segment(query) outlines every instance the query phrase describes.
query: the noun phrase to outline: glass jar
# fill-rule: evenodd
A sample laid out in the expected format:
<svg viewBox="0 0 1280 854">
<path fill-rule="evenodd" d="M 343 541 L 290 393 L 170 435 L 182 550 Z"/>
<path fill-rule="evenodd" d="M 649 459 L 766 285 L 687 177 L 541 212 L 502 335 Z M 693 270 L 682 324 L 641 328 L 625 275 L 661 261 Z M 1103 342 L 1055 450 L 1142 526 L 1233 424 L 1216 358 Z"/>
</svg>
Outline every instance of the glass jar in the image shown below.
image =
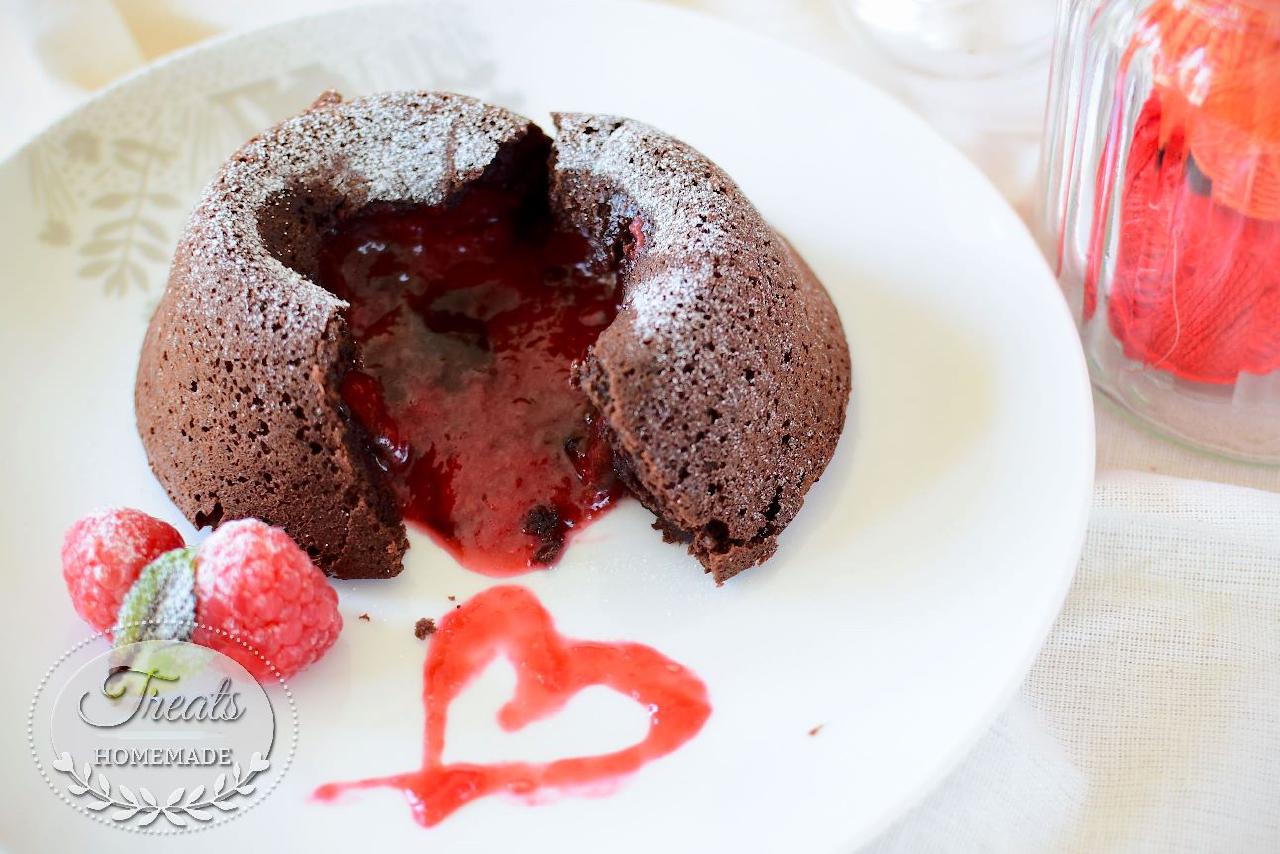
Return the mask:
<svg viewBox="0 0 1280 854">
<path fill-rule="evenodd" d="M 1041 165 L 1039 234 L 1074 312 L 1095 384 L 1109 397 L 1168 435 L 1232 457 L 1280 463 L 1280 3 L 1268 0 L 1066 0 L 1060 6 Z"/>
<path fill-rule="evenodd" d="M 848 31 L 850 64 L 861 74 L 902 99 L 976 163 L 1021 214 L 1027 213 L 1036 188 L 1037 166 L 1057 0 L 840 0 L 835 4 Z"/>
</svg>

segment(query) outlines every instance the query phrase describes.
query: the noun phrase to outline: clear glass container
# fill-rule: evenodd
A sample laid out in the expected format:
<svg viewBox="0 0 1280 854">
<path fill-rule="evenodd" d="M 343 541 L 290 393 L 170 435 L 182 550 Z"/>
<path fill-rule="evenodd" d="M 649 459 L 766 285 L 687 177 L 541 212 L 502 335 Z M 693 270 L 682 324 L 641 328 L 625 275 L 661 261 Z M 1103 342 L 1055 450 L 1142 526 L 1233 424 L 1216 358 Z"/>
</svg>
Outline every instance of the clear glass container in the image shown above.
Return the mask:
<svg viewBox="0 0 1280 854">
<path fill-rule="evenodd" d="M 1095 384 L 1111 398 L 1167 435 L 1228 456 L 1262 462 L 1280 463 L 1280 4 L 1272 0 L 1064 0 L 1060 6 L 1042 157 L 1037 228 L 1078 323 Z"/>
<path fill-rule="evenodd" d="M 850 64 L 861 74 L 904 100 L 979 166 L 1024 216 L 1034 193 L 1057 0 L 835 0 L 850 38 Z"/>
</svg>

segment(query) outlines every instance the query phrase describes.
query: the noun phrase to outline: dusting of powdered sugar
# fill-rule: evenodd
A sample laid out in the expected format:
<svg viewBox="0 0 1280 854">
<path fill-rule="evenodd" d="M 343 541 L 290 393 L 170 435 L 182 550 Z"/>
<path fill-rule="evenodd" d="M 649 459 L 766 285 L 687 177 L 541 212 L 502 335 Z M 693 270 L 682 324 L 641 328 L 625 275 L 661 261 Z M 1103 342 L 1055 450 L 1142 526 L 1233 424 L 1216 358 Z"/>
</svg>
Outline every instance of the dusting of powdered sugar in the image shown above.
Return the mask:
<svg viewBox="0 0 1280 854">
<path fill-rule="evenodd" d="M 140 534 L 141 528 L 136 511 L 131 511 L 121 508 L 113 508 L 104 510 L 98 510 L 88 515 L 83 522 L 92 533 L 92 540 L 86 540 L 103 553 L 110 554 L 118 564 L 124 566 L 140 566 L 148 555 L 144 551 L 144 539 Z"/>
<path fill-rule="evenodd" d="M 776 235 L 731 179 L 699 151 L 648 125 L 622 117 L 556 113 L 556 169 L 566 173 L 583 172 L 599 178 L 636 204 L 644 224 L 646 252 L 654 256 L 666 256 L 679 261 L 645 280 L 631 282 L 626 299 L 638 331 L 648 335 L 665 329 L 685 314 L 695 298 L 707 293 L 721 265 L 731 259 L 752 257 L 778 240 Z"/>
<path fill-rule="evenodd" d="M 262 221 L 272 201 L 289 191 L 328 193 L 350 214 L 375 201 L 438 205 L 457 189 L 480 175 L 496 156 L 501 145 L 517 137 L 528 128 L 527 120 L 465 96 L 430 92 L 396 92 L 343 101 L 335 94 L 324 95 L 311 109 L 256 136 L 228 160 L 203 195 L 190 220 L 185 242 L 192 276 L 213 281 L 240 280 L 269 286 L 278 294 L 275 303 L 295 306 L 300 322 L 309 314 L 318 318 L 342 303 L 276 258 L 263 246 Z M 207 312 L 225 314 L 225 300 L 202 300 Z M 250 299 L 250 288 L 235 288 L 235 293 Z"/>
</svg>

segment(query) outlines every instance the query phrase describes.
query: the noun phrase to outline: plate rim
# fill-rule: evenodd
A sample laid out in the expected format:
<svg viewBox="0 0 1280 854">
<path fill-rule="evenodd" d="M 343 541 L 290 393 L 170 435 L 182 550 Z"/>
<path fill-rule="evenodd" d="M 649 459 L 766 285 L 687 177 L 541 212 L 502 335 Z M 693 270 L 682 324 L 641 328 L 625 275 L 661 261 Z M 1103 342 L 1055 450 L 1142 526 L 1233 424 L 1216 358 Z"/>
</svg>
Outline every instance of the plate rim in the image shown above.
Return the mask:
<svg viewBox="0 0 1280 854">
<path fill-rule="evenodd" d="M 1074 431 L 1080 440 L 1071 469 L 1076 473 L 1070 556 L 1064 568 L 1057 569 L 1058 581 L 1052 603 L 1034 633 L 1037 643 L 1024 652 L 1020 663 L 1000 692 L 993 692 L 984 714 L 950 754 L 933 762 L 933 772 L 873 821 L 835 826 L 832 835 L 844 841 L 839 850 L 854 850 L 875 840 L 926 800 L 961 764 L 1010 704 L 1035 663 L 1065 605 L 1085 543 L 1096 473 L 1096 420 L 1092 386 L 1076 326 L 1040 246 L 1024 220 L 976 164 L 901 99 L 860 74 L 793 45 L 707 11 L 638 0 L 597 0 L 593 7 L 631 10 L 645 15 L 696 20 L 700 26 L 730 31 L 735 39 L 752 41 L 781 59 L 809 67 L 822 74 L 839 75 L 921 135 L 929 138 L 931 147 L 949 154 L 948 170 L 957 169 L 978 180 L 1005 221 L 1039 258 L 1048 276 L 1028 292 L 1041 302 L 1046 325 L 1057 324 L 1075 364 L 1074 407 L 1083 430 Z M 68 107 L 10 149 L 0 161 L 0 172 L 13 167 L 35 147 L 83 112 L 116 96 L 121 91 L 168 73 L 171 68 L 209 53 L 232 50 L 237 42 L 253 40 L 273 31 L 283 32 L 303 21 L 314 22 L 358 13 L 399 11 L 422 14 L 425 7 L 448 8 L 450 0 L 379 0 L 297 15 L 246 29 L 230 30 L 172 52 L 134 70 Z M 489 6 L 521 4 L 519 0 L 479 0 Z M 570 7 L 568 0 L 534 0 L 545 5 Z"/>
</svg>

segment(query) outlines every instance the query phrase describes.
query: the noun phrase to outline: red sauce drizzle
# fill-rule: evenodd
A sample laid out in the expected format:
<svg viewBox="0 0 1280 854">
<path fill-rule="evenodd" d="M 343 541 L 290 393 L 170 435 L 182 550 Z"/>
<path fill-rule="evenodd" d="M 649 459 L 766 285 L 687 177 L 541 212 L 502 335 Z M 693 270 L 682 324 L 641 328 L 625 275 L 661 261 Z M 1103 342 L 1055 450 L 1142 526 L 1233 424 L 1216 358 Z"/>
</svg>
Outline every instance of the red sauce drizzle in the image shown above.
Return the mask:
<svg viewBox="0 0 1280 854">
<path fill-rule="evenodd" d="M 506 585 L 487 589 L 444 617 L 432 639 L 424 667 L 423 698 L 426 719 L 422 768 L 405 774 L 323 785 L 314 792 L 317 798 L 331 801 L 349 789 L 392 787 L 403 791 L 418 822 L 431 827 L 474 799 L 501 792 L 530 799 L 548 789 L 567 790 L 615 779 L 679 748 L 700 731 L 711 711 L 704 684 L 684 667 L 643 644 L 587 642 L 568 639 L 556 633 L 552 618 L 526 588 Z M 560 710 L 571 697 L 587 686 L 603 685 L 624 694 L 650 710 L 647 738 L 625 749 L 602 755 L 567 758 L 546 763 L 450 764 L 442 763 L 448 708 L 464 687 L 500 653 L 507 653 L 515 667 L 518 681 L 514 697 L 500 709 L 497 720 L 503 730 L 514 731 Z"/>
<path fill-rule="evenodd" d="M 363 370 L 347 374 L 340 390 L 353 415 L 367 428 L 379 464 L 388 472 L 406 518 L 426 528 L 464 566 L 493 576 L 509 576 L 555 562 L 570 532 L 604 511 L 623 491 L 613 475 L 612 453 L 582 394 L 571 384 L 570 371 L 616 314 L 620 293 L 614 275 L 591 270 L 589 242 L 580 234 L 554 227 L 546 210 L 531 209 L 520 194 L 489 186 L 474 186 L 446 206 L 375 210 L 344 222 L 326 237 L 319 254 L 318 281 L 350 304 L 346 318 L 363 354 Z"/>
</svg>

